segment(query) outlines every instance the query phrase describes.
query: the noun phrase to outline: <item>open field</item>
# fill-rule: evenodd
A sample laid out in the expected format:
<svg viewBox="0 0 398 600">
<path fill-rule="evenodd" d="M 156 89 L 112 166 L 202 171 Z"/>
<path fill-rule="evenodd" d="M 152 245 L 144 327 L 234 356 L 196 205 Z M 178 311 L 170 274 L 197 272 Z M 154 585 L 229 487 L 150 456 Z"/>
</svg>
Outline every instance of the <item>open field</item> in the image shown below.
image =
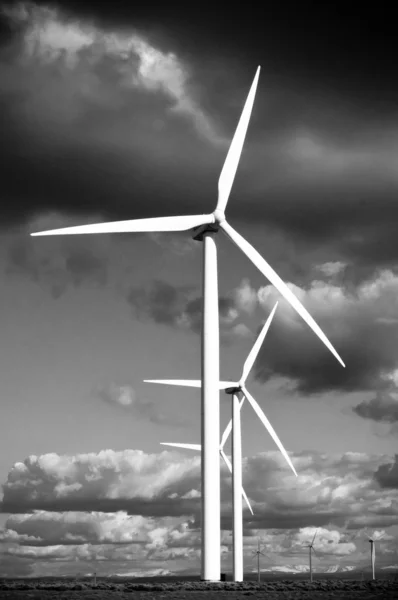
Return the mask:
<svg viewBox="0 0 398 600">
<path fill-rule="evenodd" d="M 293 599 L 292 600 L 316 599 L 331 600 L 363 598 L 368 600 L 376 598 L 391 599 L 398 597 L 398 582 L 394 577 L 374 581 L 363 581 L 347 579 L 320 579 L 312 583 L 303 580 L 285 579 L 264 582 L 259 585 L 255 582 L 234 583 L 230 582 L 208 583 L 195 581 L 155 582 L 147 583 L 128 580 L 118 581 L 98 581 L 96 588 L 91 581 L 74 582 L 69 580 L 0 580 L 0 593 L 2 600 L 20 600 L 35 599 L 51 600 L 56 598 L 93 600 L 112 599 L 129 599 L 134 598 L 146 600 L 154 599 L 177 600 L 189 598 L 189 600 L 213 600 L 220 597 L 238 600 L 252 596 L 256 598 L 271 600 Z"/>
</svg>

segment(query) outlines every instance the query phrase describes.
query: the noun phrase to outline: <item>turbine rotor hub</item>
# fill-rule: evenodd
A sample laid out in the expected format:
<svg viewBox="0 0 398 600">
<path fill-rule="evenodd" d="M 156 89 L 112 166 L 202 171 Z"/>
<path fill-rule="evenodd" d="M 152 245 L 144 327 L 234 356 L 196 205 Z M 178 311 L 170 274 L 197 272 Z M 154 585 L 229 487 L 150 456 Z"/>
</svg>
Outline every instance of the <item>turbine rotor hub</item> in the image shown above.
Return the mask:
<svg viewBox="0 0 398 600">
<path fill-rule="evenodd" d="M 215 209 L 213 213 L 216 223 L 220 224 L 221 223 L 225 221 L 226 219 L 224 211 L 223 211 L 219 209 Z"/>
</svg>

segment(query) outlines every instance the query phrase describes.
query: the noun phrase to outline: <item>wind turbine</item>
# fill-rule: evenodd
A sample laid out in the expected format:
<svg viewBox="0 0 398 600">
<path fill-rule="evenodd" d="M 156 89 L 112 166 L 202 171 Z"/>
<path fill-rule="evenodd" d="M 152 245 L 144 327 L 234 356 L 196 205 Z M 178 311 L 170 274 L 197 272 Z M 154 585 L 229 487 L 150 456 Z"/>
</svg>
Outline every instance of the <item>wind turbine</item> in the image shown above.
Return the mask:
<svg viewBox="0 0 398 600">
<path fill-rule="evenodd" d="M 241 439 L 241 423 L 240 412 L 244 401 L 246 397 L 263 424 L 277 445 L 296 476 L 296 471 L 287 453 L 275 431 L 259 405 L 247 390 L 245 383 L 250 373 L 271 323 L 278 305 L 277 301 L 268 318 L 256 340 L 244 364 L 241 376 L 239 381 L 219 381 L 219 389 L 224 389 L 226 393 L 232 396 L 232 417 L 223 434 L 220 449 L 224 460 L 228 459 L 222 451 L 232 429 L 232 470 L 233 484 L 233 581 L 243 581 L 243 533 L 242 510 L 242 462 Z M 201 387 L 201 380 L 144 380 L 144 382 L 160 384 L 193 387 Z M 201 445 L 189 444 L 162 443 L 166 445 L 199 450 Z M 239 400 L 239 394 L 243 394 L 243 398 Z"/>
<path fill-rule="evenodd" d="M 221 565 L 220 554 L 220 479 L 217 459 L 219 448 L 219 393 L 217 385 L 219 378 L 219 328 L 216 233 L 220 229 L 226 234 L 273 285 L 311 328 L 341 364 L 344 368 L 344 363 L 321 329 L 289 288 L 249 242 L 244 239 L 226 220 L 225 211 L 238 165 L 255 97 L 260 71 L 258 67 L 218 181 L 218 198 L 215 210 L 209 214 L 163 217 L 102 223 L 63 228 L 32 233 L 31 236 L 134 232 L 159 232 L 188 230 L 195 229 L 194 238 L 203 242 L 203 303 L 201 433 L 202 505 L 202 580 L 219 581 Z"/>
<path fill-rule="evenodd" d="M 308 545 L 309 551 L 309 559 L 310 575 L 310 579 L 311 583 L 313 581 L 312 566 L 312 552 L 313 550 L 316 555 L 315 549 L 313 548 L 313 544 L 315 540 L 316 535 L 318 531 L 318 529 L 317 529 L 313 537 L 311 544 Z"/>
<path fill-rule="evenodd" d="M 372 575 L 372 579 L 375 580 L 375 547 L 373 538 L 369 538 L 370 545 L 371 551 L 371 557 Z"/>
<path fill-rule="evenodd" d="M 375 574 L 375 542 L 374 538 L 369 535 L 367 531 L 364 532 L 368 539 L 368 540 L 370 544 L 371 558 L 372 578 L 374 580 L 376 579 Z M 383 536 L 384 538 L 385 532 L 382 536 L 378 537 L 378 540 L 382 539 Z"/>
<path fill-rule="evenodd" d="M 257 556 L 257 581 L 259 585 L 261 580 L 260 571 L 260 554 L 261 556 L 265 556 L 265 554 L 264 553 L 260 551 L 260 541 L 258 538 L 258 546 L 257 550 L 252 552 L 253 556 Z"/>
</svg>

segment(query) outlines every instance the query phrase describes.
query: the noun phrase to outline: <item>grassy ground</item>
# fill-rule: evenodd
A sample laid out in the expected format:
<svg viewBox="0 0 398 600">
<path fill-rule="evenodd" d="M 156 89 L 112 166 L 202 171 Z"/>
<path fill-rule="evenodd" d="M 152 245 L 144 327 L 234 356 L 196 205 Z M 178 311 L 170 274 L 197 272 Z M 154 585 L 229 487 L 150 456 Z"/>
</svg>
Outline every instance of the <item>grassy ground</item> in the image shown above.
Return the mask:
<svg viewBox="0 0 398 600">
<path fill-rule="evenodd" d="M 398 599 L 398 581 L 392 580 L 360 581 L 336 580 L 304 581 L 283 580 L 258 584 L 251 582 L 236 584 L 231 582 L 221 583 L 187 582 L 161 583 L 99 582 L 95 588 L 91 582 L 76 583 L 68 581 L 32 582 L 17 580 L 0 581 L 0 596 L 2 600 L 53 600 L 57 598 L 72 600 L 104 600 L 108 599 L 177 600 L 187 599 L 192 600 L 214 600 L 219 599 L 244 600 L 249 596 L 263 600 L 300 600 L 309 599 L 314 600 L 367 599 Z"/>
</svg>

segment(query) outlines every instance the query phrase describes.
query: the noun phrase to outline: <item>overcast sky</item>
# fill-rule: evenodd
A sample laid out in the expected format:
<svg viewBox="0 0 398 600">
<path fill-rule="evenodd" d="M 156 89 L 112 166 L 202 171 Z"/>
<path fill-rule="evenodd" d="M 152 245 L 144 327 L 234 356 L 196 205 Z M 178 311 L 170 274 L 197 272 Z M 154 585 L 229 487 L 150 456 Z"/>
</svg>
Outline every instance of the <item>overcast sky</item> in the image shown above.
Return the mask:
<svg viewBox="0 0 398 600">
<path fill-rule="evenodd" d="M 189 233 L 31 238 L 29 232 L 71 225 L 137 217 L 203 213 L 215 209 L 218 176 L 258 64 L 262 67 L 253 113 L 227 212 L 229 221 L 277 270 L 323 329 L 347 365 L 344 370 L 268 282 L 224 236 L 218 234 L 221 349 L 221 378 L 237 378 L 259 330 L 278 298 L 278 309 L 248 385 L 289 451 L 299 477 L 294 478 L 249 405 L 242 408 L 243 482 L 255 514 L 244 513 L 246 569 L 252 569 L 251 554 L 259 538 L 272 559 L 265 559 L 264 568 L 308 564 L 302 548 L 319 526 L 317 568 L 370 565 L 367 531 L 377 539 L 378 568 L 398 565 L 398 264 L 398 98 L 396 22 L 384 1 L 371 8 L 327 5 L 270 3 L 258 13 L 213 3 L 210 8 L 192 4 L 184 10 L 148 2 L 140 10 L 132 2 L 112 1 L 99 8 L 86 2 L 2 3 L 0 56 L 1 182 L 0 256 L 0 576 L 90 573 L 200 573 L 200 457 L 191 451 L 165 451 L 158 442 L 200 443 L 200 392 L 143 384 L 146 378 L 199 378 L 202 246 Z M 222 569 L 231 570 L 231 480 L 222 465 Z M 228 397 L 221 395 L 221 431 L 229 421 L 231 408 Z"/>
</svg>

